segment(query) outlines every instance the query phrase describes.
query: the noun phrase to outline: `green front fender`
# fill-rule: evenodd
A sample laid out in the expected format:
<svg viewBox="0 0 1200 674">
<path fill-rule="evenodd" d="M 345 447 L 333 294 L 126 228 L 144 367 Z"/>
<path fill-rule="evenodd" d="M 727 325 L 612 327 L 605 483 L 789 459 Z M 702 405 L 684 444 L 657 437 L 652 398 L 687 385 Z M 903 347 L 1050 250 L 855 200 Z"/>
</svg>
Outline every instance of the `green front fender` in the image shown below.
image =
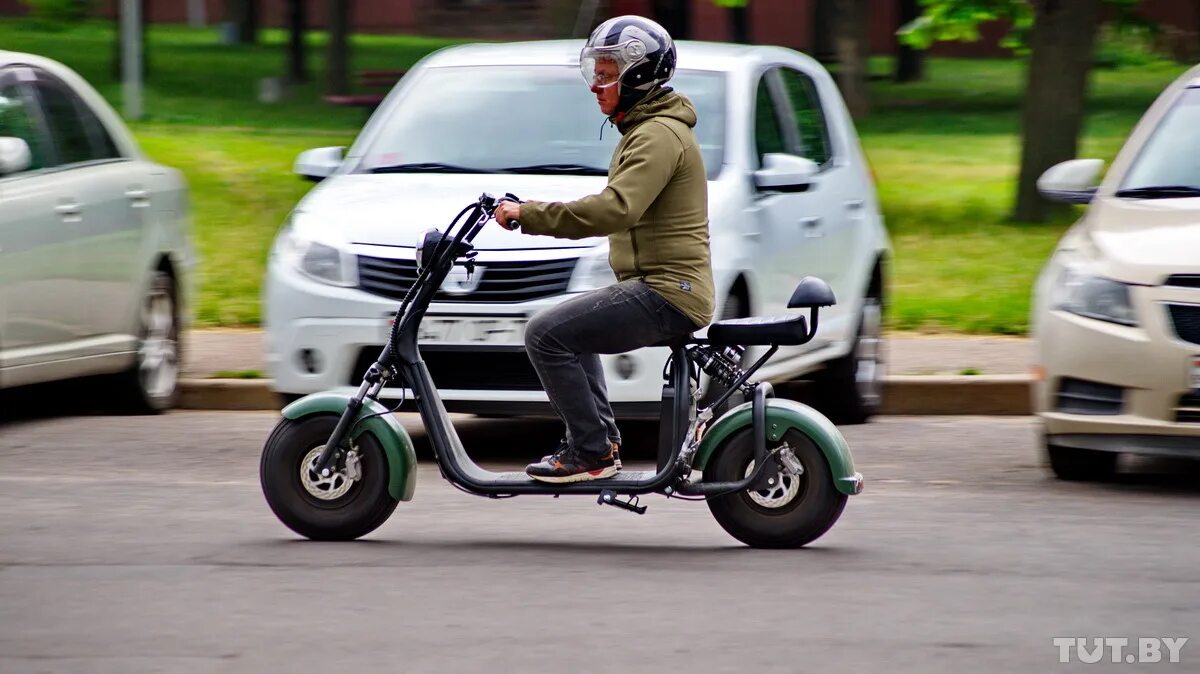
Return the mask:
<svg viewBox="0 0 1200 674">
<path fill-rule="evenodd" d="M 385 406 L 377 401 L 366 399 L 360 411 L 359 418 L 374 414 L 380 414 L 357 424 L 354 428 L 354 438 L 370 432 L 384 449 L 387 457 L 389 474 L 388 491 L 393 498 L 402 501 L 410 501 L 415 490 L 417 461 L 411 437 Z M 281 412 L 284 417 L 291 420 L 298 420 L 311 415 L 329 413 L 340 415 L 346 408 L 351 395 L 332 392 L 323 392 L 307 396 L 288 405 Z"/>
<path fill-rule="evenodd" d="M 770 442 L 778 442 L 789 429 L 794 429 L 810 438 L 826 457 L 837 488 L 840 492 L 851 495 L 862 492 L 862 476 L 855 471 L 848 443 L 832 422 L 811 407 L 788 399 L 769 398 L 767 402 L 766 420 L 767 424 L 766 435 Z M 752 427 L 752 403 L 745 403 L 729 411 L 715 422 L 702 439 L 693 467 L 702 471 L 717 448 L 732 434 L 744 428 Z"/>
</svg>

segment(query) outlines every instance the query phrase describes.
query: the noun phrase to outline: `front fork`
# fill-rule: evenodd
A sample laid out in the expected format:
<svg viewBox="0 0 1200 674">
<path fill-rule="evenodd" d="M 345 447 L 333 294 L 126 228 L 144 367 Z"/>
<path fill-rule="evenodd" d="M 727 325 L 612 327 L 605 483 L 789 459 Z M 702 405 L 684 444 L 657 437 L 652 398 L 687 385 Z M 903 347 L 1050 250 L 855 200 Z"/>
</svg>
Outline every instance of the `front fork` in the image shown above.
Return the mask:
<svg viewBox="0 0 1200 674">
<path fill-rule="evenodd" d="M 346 453 L 342 446 L 360 412 L 367 397 L 375 398 L 383 387 L 386 379 L 380 366 L 377 362 L 371 366 L 366 374 L 362 383 L 354 396 L 350 398 L 344 411 L 314 465 L 313 470 L 322 477 L 329 477 L 339 466 Z"/>
</svg>

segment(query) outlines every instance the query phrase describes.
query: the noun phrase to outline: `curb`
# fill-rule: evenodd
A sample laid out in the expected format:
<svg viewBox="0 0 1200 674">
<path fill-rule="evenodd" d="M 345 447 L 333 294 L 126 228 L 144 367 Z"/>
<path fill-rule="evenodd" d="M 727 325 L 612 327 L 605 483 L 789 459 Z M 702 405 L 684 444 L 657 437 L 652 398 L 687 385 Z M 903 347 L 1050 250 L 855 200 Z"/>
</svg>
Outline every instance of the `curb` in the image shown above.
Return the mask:
<svg viewBox="0 0 1200 674">
<path fill-rule="evenodd" d="M 889 415 L 1027 415 L 1031 413 L 1030 390 L 1032 379 L 1029 375 L 1015 374 L 1011 375 L 949 376 L 893 376 L 885 378 L 884 407 L 881 413 Z M 184 379 L 180 381 L 181 393 L 180 409 L 241 411 L 260 410 L 279 411 L 280 404 L 269 379 L 246 380 L 238 379 Z"/>
</svg>

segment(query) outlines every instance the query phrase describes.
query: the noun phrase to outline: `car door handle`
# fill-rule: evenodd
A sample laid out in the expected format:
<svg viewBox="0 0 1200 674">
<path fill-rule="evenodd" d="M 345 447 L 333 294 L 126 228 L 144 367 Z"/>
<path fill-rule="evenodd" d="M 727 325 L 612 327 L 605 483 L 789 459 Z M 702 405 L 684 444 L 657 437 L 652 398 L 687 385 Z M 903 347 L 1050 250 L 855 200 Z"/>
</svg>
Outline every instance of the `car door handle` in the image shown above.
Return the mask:
<svg viewBox="0 0 1200 674">
<path fill-rule="evenodd" d="M 865 200 L 850 200 L 843 203 L 847 210 L 853 212 L 857 212 L 863 210 L 865 204 Z"/>
<path fill-rule="evenodd" d="M 819 238 L 825 235 L 821 226 L 822 218 L 818 217 L 807 217 L 799 219 L 799 223 L 806 238 Z"/>
<path fill-rule="evenodd" d="M 62 201 L 54 208 L 55 212 L 61 216 L 64 221 L 71 222 L 79 221 L 81 218 L 81 208 L 79 203 L 71 201 Z"/>
<path fill-rule="evenodd" d="M 140 188 L 131 188 L 125 191 L 125 196 L 130 199 L 132 207 L 145 207 L 149 205 L 149 201 L 148 198 L 149 194 L 148 190 Z"/>
</svg>

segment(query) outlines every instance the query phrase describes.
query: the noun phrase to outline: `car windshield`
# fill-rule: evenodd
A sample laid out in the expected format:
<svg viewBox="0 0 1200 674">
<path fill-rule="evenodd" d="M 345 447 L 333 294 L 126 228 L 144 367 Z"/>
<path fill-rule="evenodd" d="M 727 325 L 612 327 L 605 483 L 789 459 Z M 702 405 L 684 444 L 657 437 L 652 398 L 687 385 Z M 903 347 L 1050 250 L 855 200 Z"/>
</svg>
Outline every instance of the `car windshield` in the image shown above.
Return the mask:
<svg viewBox="0 0 1200 674">
<path fill-rule="evenodd" d="M 593 95 L 581 79 L 577 67 L 555 66 L 493 66 L 485 67 L 441 67 L 425 69 L 400 103 L 391 110 L 365 148 L 358 172 L 488 172 L 514 169 L 522 173 L 606 175 L 613 150 L 621 134 L 614 128 L 605 127 L 601 138 L 602 117 Z M 725 128 L 725 80 L 723 72 L 678 70 L 670 85 L 689 98 L 697 109 L 698 123 L 695 130 L 710 180 L 718 174 L 722 165 Z"/>
<path fill-rule="evenodd" d="M 1122 191 L 1164 187 L 1175 188 L 1200 188 L 1200 87 L 1186 90 L 1160 123 L 1144 146 L 1126 176 L 1122 186 Z"/>
</svg>

